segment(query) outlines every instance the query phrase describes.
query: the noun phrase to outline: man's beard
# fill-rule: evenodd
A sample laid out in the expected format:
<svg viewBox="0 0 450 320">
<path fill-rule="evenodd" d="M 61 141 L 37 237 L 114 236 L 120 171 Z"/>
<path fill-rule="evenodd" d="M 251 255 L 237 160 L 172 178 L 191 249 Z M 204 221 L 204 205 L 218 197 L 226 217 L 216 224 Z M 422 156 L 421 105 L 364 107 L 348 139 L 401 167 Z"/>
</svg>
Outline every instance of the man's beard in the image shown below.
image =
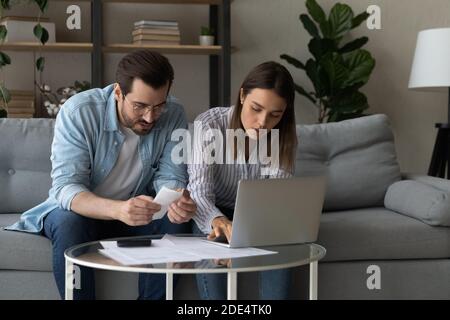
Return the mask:
<svg viewBox="0 0 450 320">
<path fill-rule="evenodd" d="M 142 136 L 149 134 L 152 128 L 153 128 L 153 123 L 148 129 L 140 127 L 139 128 L 139 123 L 143 124 L 144 126 L 149 124 L 144 120 L 142 119 L 137 120 L 133 120 L 130 118 L 128 116 L 124 111 L 125 110 L 121 110 L 122 117 L 124 121 L 124 125 L 125 127 L 130 129 L 136 134 Z"/>
</svg>

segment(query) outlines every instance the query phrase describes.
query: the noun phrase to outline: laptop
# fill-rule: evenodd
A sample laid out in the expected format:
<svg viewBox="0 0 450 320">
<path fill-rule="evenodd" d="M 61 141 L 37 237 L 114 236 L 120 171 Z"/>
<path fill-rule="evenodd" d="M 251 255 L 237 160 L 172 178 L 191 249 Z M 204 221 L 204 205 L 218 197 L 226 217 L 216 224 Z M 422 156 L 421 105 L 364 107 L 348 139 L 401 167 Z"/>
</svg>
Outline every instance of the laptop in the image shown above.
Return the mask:
<svg viewBox="0 0 450 320">
<path fill-rule="evenodd" d="M 243 180 L 239 181 L 230 243 L 226 243 L 226 239 L 206 240 L 212 243 L 232 248 L 309 243 L 317 240 L 326 187 L 326 176 L 305 177 L 284 179 Z"/>
</svg>

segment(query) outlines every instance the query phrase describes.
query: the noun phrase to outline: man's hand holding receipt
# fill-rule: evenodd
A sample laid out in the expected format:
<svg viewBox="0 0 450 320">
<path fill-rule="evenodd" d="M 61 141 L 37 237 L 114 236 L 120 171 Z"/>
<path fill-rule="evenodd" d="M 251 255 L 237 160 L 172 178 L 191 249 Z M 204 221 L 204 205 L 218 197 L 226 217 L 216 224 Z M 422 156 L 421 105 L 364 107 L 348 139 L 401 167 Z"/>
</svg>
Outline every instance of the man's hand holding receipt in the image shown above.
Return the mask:
<svg viewBox="0 0 450 320">
<path fill-rule="evenodd" d="M 172 190 L 163 186 L 154 199 L 154 202 L 161 205 L 161 209 L 153 215 L 153 220 L 159 219 L 163 217 L 166 212 L 168 213 L 168 217 L 171 222 L 174 223 L 180 224 L 188 221 L 195 215 L 197 207 L 193 200 L 191 198 L 189 193 L 186 189 L 182 189 Z"/>
</svg>

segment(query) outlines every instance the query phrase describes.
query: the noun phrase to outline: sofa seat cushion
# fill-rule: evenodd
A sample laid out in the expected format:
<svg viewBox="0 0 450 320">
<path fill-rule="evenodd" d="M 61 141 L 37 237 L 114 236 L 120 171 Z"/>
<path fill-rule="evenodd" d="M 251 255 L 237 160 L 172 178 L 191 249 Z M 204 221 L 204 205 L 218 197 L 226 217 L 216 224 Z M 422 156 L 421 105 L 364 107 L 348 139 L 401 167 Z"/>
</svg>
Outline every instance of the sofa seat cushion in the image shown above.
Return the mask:
<svg viewBox="0 0 450 320">
<path fill-rule="evenodd" d="M 318 243 L 326 247 L 327 253 L 323 261 L 381 260 L 398 259 L 427 259 L 450 258 L 450 228 L 430 226 L 416 219 L 399 214 L 384 208 L 368 208 L 354 210 L 334 212 L 322 214 Z"/>
<path fill-rule="evenodd" d="M 21 232 L 9 231 L 4 230 L 3 227 L 10 225 L 19 220 L 20 214 L 0 214 L 0 270 L 17 270 L 40 271 L 52 271 L 52 250 L 51 243 L 46 237 Z"/>
</svg>

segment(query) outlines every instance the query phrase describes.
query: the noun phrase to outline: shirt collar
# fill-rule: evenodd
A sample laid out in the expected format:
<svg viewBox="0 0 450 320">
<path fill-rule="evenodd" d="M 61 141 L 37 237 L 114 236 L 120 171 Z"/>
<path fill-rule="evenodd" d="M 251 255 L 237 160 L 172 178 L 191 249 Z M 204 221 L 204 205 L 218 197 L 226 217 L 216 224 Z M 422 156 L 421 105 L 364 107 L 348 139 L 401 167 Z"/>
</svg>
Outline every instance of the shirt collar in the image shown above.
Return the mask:
<svg viewBox="0 0 450 320">
<path fill-rule="evenodd" d="M 106 106 L 106 112 L 104 128 L 105 131 L 118 131 L 119 129 L 119 119 L 118 121 L 116 102 L 113 89 L 115 85 L 110 85 L 104 88 L 104 93 L 107 99 Z"/>
</svg>

